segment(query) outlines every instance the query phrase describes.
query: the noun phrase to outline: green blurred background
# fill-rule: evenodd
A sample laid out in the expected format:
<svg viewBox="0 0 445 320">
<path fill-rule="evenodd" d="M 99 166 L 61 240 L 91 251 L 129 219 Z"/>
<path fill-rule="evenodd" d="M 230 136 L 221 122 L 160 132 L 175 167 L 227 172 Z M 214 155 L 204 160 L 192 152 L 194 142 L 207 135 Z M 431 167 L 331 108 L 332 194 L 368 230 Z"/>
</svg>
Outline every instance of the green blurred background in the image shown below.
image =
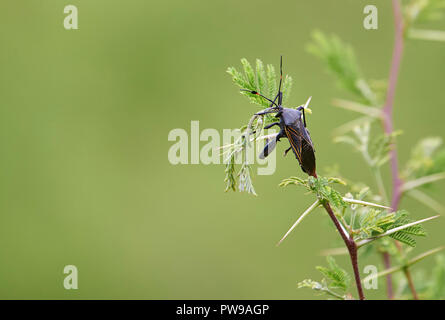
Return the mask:
<svg viewBox="0 0 445 320">
<path fill-rule="evenodd" d="M 245 122 L 257 108 L 240 95 L 225 70 L 229 66 L 240 66 L 239 58 L 258 59 L 278 65 L 280 53 L 285 56 L 285 71 L 295 79 L 290 101 L 294 106 L 303 103 L 311 94 L 313 114 L 308 119 L 316 149 L 319 169 L 338 162 L 343 175 L 373 184 L 371 173 L 363 164 L 362 159 L 347 146 L 332 144 L 332 130 L 356 115 L 331 107 L 332 97 L 349 97 L 337 87 L 320 62 L 304 50 L 312 30 L 317 29 L 338 34 L 355 47 L 360 64 L 367 78 L 381 79 L 387 77 L 392 51 L 393 27 L 391 1 L 372 1 L 379 8 L 379 30 L 367 31 L 362 27 L 363 9 L 368 1 L 349 0 L 329 1 L 215 1 L 97 0 L 93 1 L 9 0 L 0 3 L 0 111 L 0 209 L 0 298 L 121 299 L 311 299 L 315 296 L 307 289 L 296 289 L 296 282 L 306 278 L 321 279 L 314 266 L 325 263 L 320 250 L 341 245 L 322 210 L 316 211 L 278 248 L 275 244 L 296 218 L 314 200 L 293 188 L 281 189 L 277 183 L 289 175 L 303 175 L 293 157 L 277 157 L 278 166 L 275 175 L 254 177 L 258 197 L 237 193 L 224 193 L 224 165 L 171 165 L 166 157 L 171 144 L 166 138 L 172 128 L 183 128 L 190 132 L 190 120 L 200 120 L 200 128 L 236 128 Z M 398 139 L 401 162 L 405 162 L 414 143 L 422 136 L 443 136 L 445 43 L 409 41 L 406 47 L 396 98 L 395 125 L 405 133 Z M 417 253 L 444 243 L 444 219 L 425 225 L 431 236 L 418 241 Z M 64 5 L 75 4 L 79 10 L 79 30 L 68 31 L 63 28 Z M 79 290 L 65 290 L 63 268 L 69 264 L 77 265 L 79 272 Z M 410 199 L 401 204 L 416 218 L 424 218 L 434 213 Z M 382 281 L 378 290 L 364 292 L 370 298 L 384 298 L 385 288 Z M 431 192 L 436 199 L 443 199 L 444 183 Z M 380 257 L 372 256 L 359 264 L 380 264 Z M 430 269 L 434 260 L 430 258 L 415 267 Z M 341 257 L 338 262 L 350 271 L 348 257 Z M 442 21 L 425 27 L 445 29 Z M 385 168 L 385 181 L 389 185 L 389 175 Z M 280 144 L 279 154 L 286 148 Z"/>
</svg>

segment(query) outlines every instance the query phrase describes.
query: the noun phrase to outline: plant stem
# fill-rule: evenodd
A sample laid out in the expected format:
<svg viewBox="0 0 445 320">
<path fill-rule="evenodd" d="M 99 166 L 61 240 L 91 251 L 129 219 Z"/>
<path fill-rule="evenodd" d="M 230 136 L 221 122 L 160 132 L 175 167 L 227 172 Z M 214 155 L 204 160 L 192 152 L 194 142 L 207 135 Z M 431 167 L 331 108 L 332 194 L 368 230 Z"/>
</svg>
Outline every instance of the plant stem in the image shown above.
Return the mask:
<svg viewBox="0 0 445 320">
<path fill-rule="evenodd" d="M 413 295 L 413 299 L 415 300 L 419 300 L 416 290 L 414 286 L 414 283 L 412 279 L 411 274 L 409 271 L 408 267 L 407 267 L 403 270 L 408 282 L 408 284 Z"/>
<path fill-rule="evenodd" d="M 326 293 L 331 295 L 336 298 L 340 300 L 345 300 L 345 297 L 340 295 L 333 291 L 328 288 L 325 288 L 323 291 L 327 292 Z"/>
<path fill-rule="evenodd" d="M 392 275 L 390 274 L 389 273 L 386 277 L 387 291 L 388 299 L 393 300 L 394 298 L 393 288 L 392 283 Z M 383 252 L 383 257 L 385 269 L 389 269 L 391 265 L 390 260 L 390 256 L 388 252 Z"/>
<path fill-rule="evenodd" d="M 406 193 L 409 196 L 413 198 L 432 209 L 432 210 L 437 212 L 443 215 L 445 214 L 445 209 L 442 205 L 432 198 L 420 190 L 414 189 Z"/>
<path fill-rule="evenodd" d="M 354 273 L 355 280 L 360 300 L 364 300 L 365 299 L 362 287 L 358 265 L 357 252 L 357 246 L 355 242 L 352 237 L 347 234 L 335 215 L 329 203 L 324 201 L 323 205 L 334 224 L 341 236 L 348 250 L 350 256 L 353 269 Z"/>
<path fill-rule="evenodd" d="M 397 83 L 400 66 L 403 50 L 403 24 L 401 8 L 399 0 L 392 0 L 394 14 L 395 34 L 394 46 L 388 86 L 385 104 L 383 110 L 383 121 L 385 133 L 389 135 L 393 132 L 393 108 L 395 92 Z M 391 206 L 394 210 L 398 207 L 400 200 L 402 184 L 399 174 L 397 152 L 397 151 L 394 145 L 390 152 L 391 171 L 393 187 Z"/>
<path fill-rule="evenodd" d="M 393 132 L 393 112 L 394 98 L 404 46 L 404 28 L 402 10 L 400 0 L 392 0 L 394 19 L 395 34 L 394 37 L 394 45 L 387 92 L 385 104 L 382 113 L 385 133 L 389 135 Z M 397 151 L 395 145 L 394 145 L 390 152 L 391 173 L 392 177 L 393 190 L 391 203 L 391 207 L 394 211 L 398 208 L 402 193 L 403 183 L 399 175 Z M 414 286 L 409 270 L 405 269 L 405 274 L 411 290 L 414 299 L 418 299 L 417 293 Z M 400 251 L 402 246 L 396 241 L 396 245 Z M 387 282 L 392 280 L 387 278 Z M 388 265 L 390 262 L 388 258 Z"/>
</svg>

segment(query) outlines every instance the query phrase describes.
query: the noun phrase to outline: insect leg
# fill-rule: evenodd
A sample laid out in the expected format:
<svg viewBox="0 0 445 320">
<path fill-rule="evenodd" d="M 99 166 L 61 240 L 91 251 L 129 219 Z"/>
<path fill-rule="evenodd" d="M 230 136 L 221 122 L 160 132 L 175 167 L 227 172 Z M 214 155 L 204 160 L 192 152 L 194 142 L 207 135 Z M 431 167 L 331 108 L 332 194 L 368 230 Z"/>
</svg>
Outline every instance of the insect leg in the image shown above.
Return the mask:
<svg viewBox="0 0 445 320">
<path fill-rule="evenodd" d="M 281 129 L 279 133 L 274 137 L 269 140 L 264 149 L 259 156 L 260 159 L 263 159 L 269 155 L 274 149 L 276 145 L 276 143 L 280 141 L 280 138 L 285 137 L 285 134 L 283 129 Z"/>
<path fill-rule="evenodd" d="M 276 125 L 279 125 L 279 122 L 275 122 L 275 123 L 270 124 L 264 127 L 264 129 L 268 129 Z"/>
<path fill-rule="evenodd" d="M 275 149 L 278 135 L 275 135 L 273 138 L 269 139 L 268 140 L 263 150 L 259 155 L 259 156 L 260 159 L 264 159 Z"/>
<path fill-rule="evenodd" d="M 282 128 L 278 134 L 277 133 L 276 140 L 279 141 L 281 141 L 279 140 L 283 137 L 285 137 L 285 133 L 283 129 Z"/>
<path fill-rule="evenodd" d="M 286 156 L 289 151 L 290 151 L 292 147 L 290 147 L 286 150 L 285 151 L 283 156 Z"/>
<path fill-rule="evenodd" d="M 270 106 L 271 108 L 279 96 L 279 94 L 277 94 L 273 101 L 274 103 L 273 102 Z"/>
<path fill-rule="evenodd" d="M 277 118 L 281 117 L 283 112 L 282 110 L 281 110 L 277 112 L 275 116 Z"/>
<path fill-rule="evenodd" d="M 304 127 L 306 127 L 306 124 L 305 111 L 303 107 L 302 111 L 303 117 Z"/>
<path fill-rule="evenodd" d="M 304 127 L 306 127 L 306 123 L 305 112 L 305 108 L 302 106 L 301 106 L 297 108 L 297 110 L 302 112 L 303 118 Z"/>
</svg>

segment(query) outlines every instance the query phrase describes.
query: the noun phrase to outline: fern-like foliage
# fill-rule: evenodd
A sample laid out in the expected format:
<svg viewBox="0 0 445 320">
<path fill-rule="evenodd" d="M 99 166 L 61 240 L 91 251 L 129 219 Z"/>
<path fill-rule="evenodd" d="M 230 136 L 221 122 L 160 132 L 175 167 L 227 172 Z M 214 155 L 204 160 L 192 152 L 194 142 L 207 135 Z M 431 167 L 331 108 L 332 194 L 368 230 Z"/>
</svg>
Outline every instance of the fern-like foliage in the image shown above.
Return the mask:
<svg viewBox="0 0 445 320">
<path fill-rule="evenodd" d="M 346 293 L 350 285 L 351 279 L 350 275 L 343 269 L 338 266 L 334 258 L 330 256 L 327 256 L 328 267 L 317 266 L 316 269 L 323 275 L 323 279 L 320 281 L 314 281 L 310 279 L 306 279 L 298 283 L 297 286 L 299 288 L 309 288 L 322 294 L 328 295 L 337 299 L 346 299 L 349 297 Z"/>
<path fill-rule="evenodd" d="M 404 210 L 400 210 L 396 212 L 387 213 L 379 210 L 371 209 L 362 213 L 359 222 L 360 226 L 358 231 L 359 235 L 356 240 L 363 239 L 372 238 L 388 232 L 389 237 L 390 237 L 412 247 L 416 247 L 416 241 L 412 236 L 426 236 L 426 232 L 424 228 L 421 224 L 406 226 L 414 221 L 408 218 L 408 213 Z M 402 228 L 398 231 L 392 233 L 388 231 L 397 228 L 405 226 L 406 228 Z"/>
<path fill-rule="evenodd" d="M 395 141 L 395 138 L 402 132 L 396 131 L 389 135 L 385 134 L 381 134 L 374 138 L 371 138 L 371 127 L 370 122 L 365 122 L 364 124 L 357 126 L 352 130 L 352 134 L 335 137 L 334 141 L 338 143 L 345 143 L 350 145 L 357 151 L 361 153 L 364 159 L 370 167 L 375 168 L 381 167 L 383 165 L 389 160 L 389 152 Z"/>
<path fill-rule="evenodd" d="M 372 208 L 372 209 L 366 211 L 361 214 L 359 220 L 360 232 L 362 233 L 362 237 L 365 238 L 375 236 L 384 232 L 388 229 L 388 227 L 394 224 L 395 220 L 396 213 L 388 213 L 380 211 L 382 210 L 377 210 Z"/>
<path fill-rule="evenodd" d="M 349 288 L 350 283 L 351 279 L 348 273 L 343 269 L 338 266 L 333 257 L 327 256 L 328 267 L 317 266 L 316 268 L 329 282 L 328 286 L 333 289 L 338 289 L 344 292 Z"/>
<path fill-rule="evenodd" d="M 274 66 L 269 64 L 265 69 L 262 61 L 257 58 L 256 63 L 255 72 L 254 69 L 247 59 L 243 58 L 241 61 L 243 68 L 243 72 L 238 71 L 235 67 L 230 67 L 226 70 L 232 77 L 233 82 L 242 89 L 260 92 L 262 94 L 273 100 L 274 99 L 278 89 L 278 81 Z M 292 79 L 289 75 L 285 75 L 282 83 L 283 99 L 283 105 L 288 100 L 292 86 Z M 270 102 L 258 96 L 245 91 L 241 91 L 241 94 L 246 96 L 253 103 L 263 107 L 269 107 Z"/>
<path fill-rule="evenodd" d="M 405 23 L 409 26 L 413 25 L 415 23 L 422 23 L 431 21 L 440 20 L 444 15 L 445 4 L 445 0 L 404 0 L 403 10 Z"/>
<path fill-rule="evenodd" d="M 254 189 L 251 176 L 251 166 L 248 161 L 247 154 L 248 150 L 247 149 L 251 144 L 259 138 L 259 133 L 262 132 L 263 124 L 261 121 L 256 121 L 248 126 L 246 126 L 240 137 L 232 144 L 223 147 L 224 152 L 223 153 L 225 164 L 225 178 L 226 186 L 225 190 L 226 192 L 230 190 L 236 191 L 237 187 L 237 182 L 239 179 L 239 190 L 256 195 L 255 189 Z M 236 173 L 236 164 L 239 163 L 238 159 L 242 159 L 241 167 L 238 173 Z"/>
<path fill-rule="evenodd" d="M 443 142 L 441 137 L 428 137 L 419 141 L 412 150 L 410 159 L 407 163 L 403 171 L 403 175 L 405 179 L 416 178 L 445 171 L 445 149 L 442 148 Z"/>
<path fill-rule="evenodd" d="M 230 190 L 236 191 L 236 187 L 235 168 L 235 162 L 236 152 L 232 151 L 230 155 L 227 157 L 227 161 L 225 171 L 225 176 L 226 188 L 225 190 L 226 192 Z"/>
<path fill-rule="evenodd" d="M 247 163 L 243 163 L 240 170 L 239 175 L 238 173 L 240 183 L 239 184 L 239 189 L 241 192 L 245 192 L 250 193 L 254 195 L 256 195 L 256 193 L 251 180 L 251 167 Z"/>
<path fill-rule="evenodd" d="M 335 75 L 339 83 L 342 87 L 356 95 L 360 100 L 370 105 L 376 105 L 377 101 L 376 96 L 367 82 L 364 78 L 357 62 L 354 50 L 350 45 L 345 43 L 336 35 L 328 36 L 320 31 L 315 31 L 312 35 L 313 40 L 307 47 L 308 51 L 322 60 L 329 71 Z"/>
<path fill-rule="evenodd" d="M 252 180 L 251 169 L 251 165 L 247 160 L 247 149 L 251 144 L 263 139 L 267 139 L 267 136 L 263 135 L 265 125 L 277 121 L 272 115 L 268 114 L 260 116 L 253 116 L 248 123 L 240 127 L 241 135 L 233 144 L 223 147 L 225 159 L 225 172 L 226 192 L 230 190 L 236 191 L 238 183 L 239 191 L 256 195 Z M 241 59 L 242 71 L 237 70 L 235 67 L 229 67 L 227 71 L 231 76 L 234 83 L 241 89 L 259 92 L 273 100 L 278 90 L 278 79 L 277 74 L 273 65 L 269 64 L 265 66 L 261 60 L 257 58 L 254 68 L 246 58 Z M 249 101 L 263 108 L 269 107 L 270 102 L 263 98 L 249 92 L 244 91 L 240 91 L 241 94 L 247 97 Z M 282 82 L 283 104 L 288 100 L 292 86 L 292 78 L 286 74 Z M 242 159 L 241 166 L 237 174 L 236 169 L 237 159 Z"/>
<path fill-rule="evenodd" d="M 421 224 L 417 224 L 403 229 L 397 232 L 390 235 L 390 237 L 412 247 L 416 247 L 416 241 L 412 236 L 420 236 L 425 237 L 427 234 L 424 228 Z M 396 212 L 394 220 L 395 220 L 391 225 L 387 226 L 385 231 L 406 225 L 414 221 L 406 217 L 410 214 L 404 210 L 400 210 Z"/>
<path fill-rule="evenodd" d="M 280 184 L 280 186 L 297 185 L 305 187 L 309 191 L 317 195 L 318 199 L 323 202 L 323 201 L 327 201 L 333 205 L 337 208 L 345 208 L 346 204 L 343 200 L 343 196 L 330 185 L 334 183 L 345 185 L 345 182 L 338 178 L 330 177 L 332 178 L 320 177 L 316 178 L 311 176 L 306 179 L 304 179 L 297 177 L 291 177 L 283 180 Z"/>
</svg>

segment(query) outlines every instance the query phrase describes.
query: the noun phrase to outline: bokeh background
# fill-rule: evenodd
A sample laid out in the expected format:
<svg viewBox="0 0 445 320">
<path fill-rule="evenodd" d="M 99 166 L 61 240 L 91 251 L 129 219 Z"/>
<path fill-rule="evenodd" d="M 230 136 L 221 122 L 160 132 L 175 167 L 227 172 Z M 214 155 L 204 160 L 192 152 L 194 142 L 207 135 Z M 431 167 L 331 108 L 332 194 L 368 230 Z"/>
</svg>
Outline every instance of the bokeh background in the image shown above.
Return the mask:
<svg viewBox="0 0 445 320">
<path fill-rule="evenodd" d="M 314 267 L 325 262 L 320 250 L 340 244 L 323 211 L 316 211 L 278 248 L 275 244 L 296 218 L 314 200 L 295 188 L 279 189 L 278 182 L 291 175 L 303 175 L 293 157 L 278 157 L 275 175 L 254 177 L 258 197 L 239 193 L 224 193 L 224 165 L 171 165 L 166 155 L 172 144 L 166 137 L 172 128 L 183 128 L 190 132 L 190 120 L 200 120 L 200 128 L 237 128 L 257 109 L 239 94 L 225 70 L 229 66 L 240 67 L 240 58 L 259 59 L 278 66 L 280 53 L 285 56 L 285 71 L 295 79 L 290 102 L 294 105 L 302 104 L 311 94 L 313 113 L 308 120 L 316 148 L 319 169 L 337 163 L 344 175 L 373 184 L 371 173 L 363 164 L 362 159 L 347 146 L 332 144 L 332 130 L 356 115 L 331 107 L 332 97 L 350 97 L 339 89 L 320 62 L 304 49 L 314 29 L 335 33 L 355 47 L 362 70 L 368 78 L 380 79 L 387 77 L 392 50 L 393 24 L 390 1 L 372 1 L 379 9 L 379 30 L 366 31 L 362 26 L 363 8 L 370 2 L 355 0 L 321 1 L 251 1 L 65 0 L 7 0 L 0 3 L 0 148 L 0 298 L 62 299 L 311 299 L 315 296 L 307 289 L 296 289 L 296 282 L 306 278 L 321 279 Z M 405 162 L 414 143 L 422 136 L 443 136 L 445 43 L 412 40 L 407 42 L 396 96 L 395 125 L 405 133 L 398 139 L 401 162 Z M 430 237 L 418 241 L 417 253 L 444 243 L 444 219 L 425 225 Z M 63 28 L 64 5 L 75 4 L 79 10 L 79 30 L 68 31 Z M 67 291 L 63 286 L 63 267 L 69 264 L 77 265 L 79 272 L 79 289 Z M 416 218 L 424 218 L 435 213 L 410 199 L 401 204 Z M 366 291 L 368 298 L 384 298 L 385 288 L 382 282 L 378 291 Z M 442 201 L 445 187 L 442 182 L 431 193 Z M 380 265 L 380 257 L 372 256 L 360 262 Z M 414 268 L 431 268 L 434 259 L 428 259 Z M 445 23 L 441 21 L 424 27 L 445 30 Z M 337 260 L 345 269 L 351 270 L 347 256 Z M 389 174 L 385 168 L 385 181 L 389 187 Z M 279 154 L 286 148 L 280 144 Z"/>
</svg>

